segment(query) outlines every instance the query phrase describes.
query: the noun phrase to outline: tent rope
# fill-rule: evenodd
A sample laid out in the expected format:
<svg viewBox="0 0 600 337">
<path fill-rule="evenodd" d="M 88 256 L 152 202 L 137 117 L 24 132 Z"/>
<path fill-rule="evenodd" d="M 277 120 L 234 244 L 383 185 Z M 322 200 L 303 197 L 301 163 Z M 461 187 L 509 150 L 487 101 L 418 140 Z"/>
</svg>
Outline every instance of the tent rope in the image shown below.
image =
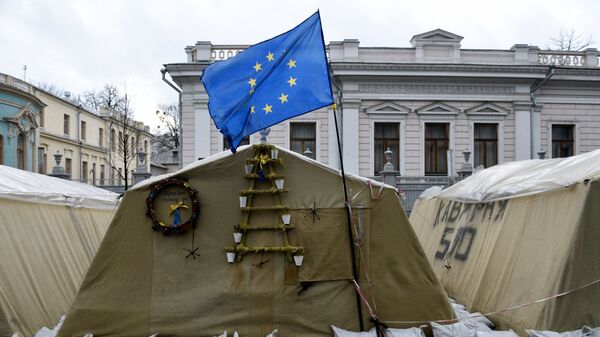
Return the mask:
<svg viewBox="0 0 600 337">
<path fill-rule="evenodd" d="M 464 318 L 448 319 L 444 320 L 426 321 L 384 321 L 384 323 L 399 324 L 426 324 L 431 322 L 440 323 L 453 323 L 474 318 L 494 315 L 496 314 L 514 310 L 536 304 L 541 303 L 553 299 L 565 296 L 582 289 L 592 286 L 596 284 L 600 284 L 600 278 L 586 284 L 551 296 L 550 296 L 533 301 L 521 304 L 490 312 L 484 314 L 480 314 L 474 315 Z"/>
</svg>

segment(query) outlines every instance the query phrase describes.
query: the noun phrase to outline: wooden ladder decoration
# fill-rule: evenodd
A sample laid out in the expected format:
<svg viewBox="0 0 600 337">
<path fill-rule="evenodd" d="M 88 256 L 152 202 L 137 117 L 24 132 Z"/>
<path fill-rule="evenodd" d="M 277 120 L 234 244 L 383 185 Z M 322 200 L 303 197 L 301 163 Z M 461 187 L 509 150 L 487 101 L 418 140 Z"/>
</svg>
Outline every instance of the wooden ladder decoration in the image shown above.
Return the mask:
<svg viewBox="0 0 600 337">
<path fill-rule="evenodd" d="M 234 260 L 241 261 L 246 253 L 279 252 L 287 254 L 294 263 L 299 267 L 302 263 L 304 251 L 303 247 L 290 245 L 287 230 L 293 228 L 290 224 L 291 215 L 287 206 L 282 205 L 281 194 L 290 191 L 283 188 L 284 176 L 275 172 L 275 167 L 283 166 L 283 160 L 278 157 L 278 151 L 276 147 L 266 144 L 253 144 L 254 156 L 246 160 L 244 177 L 250 181 L 249 189 L 240 191 L 240 209 L 242 213 L 241 223 L 234 228 L 234 239 L 235 245 L 224 248 L 228 254 L 228 261 L 232 264 Z M 246 240 L 249 233 L 256 230 L 278 230 L 282 232 L 283 246 L 246 246 Z M 250 215 L 254 212 L 278 212 L 278 224 L 250 224 Z M 253 207 L 253 202 L 256 197 L 269 195 L 275 198 L 276 205 L 264 207 Z M 258 181 L 270 181 L 272 188 L 257 189 Z"/>
</svg>

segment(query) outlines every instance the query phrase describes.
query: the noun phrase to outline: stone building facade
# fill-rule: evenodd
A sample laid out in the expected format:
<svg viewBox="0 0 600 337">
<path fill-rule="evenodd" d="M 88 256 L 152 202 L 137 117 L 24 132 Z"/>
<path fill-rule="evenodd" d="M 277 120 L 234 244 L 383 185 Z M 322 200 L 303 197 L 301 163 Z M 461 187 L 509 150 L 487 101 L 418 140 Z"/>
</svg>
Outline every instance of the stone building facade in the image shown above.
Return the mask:
<svg viewBox="0 0 600 337">
<path fill-rule="evenodd" d="M 14 115 L 19 109 L 24 110 L 19 114 L 30 117 L 28 136 L 28 147 L 25 151 L 26 169 L 37 173 L 50 174 L 55 163 L 54 154 L 58 153 L 62 155 L 61 164 L 69 175 L 69 179 L 99 186 L 123 186 L 125 182 L 119 176 L 118 172 L 124 172 L 124 164 L 119 155 L 118 134 L 123 128 L 118 117 L 108 111 L 94 111 L 74 101 L 69 96 L 61 97 L 14 78 L 8 75 L 0 74 L 0 95 L 6 96 L 8 92 L 18 92 L 22 96 L 19 101 L 10 104 L 13 117 L 5 117 L 4 120 L 15 119 Z M 145 158 L 149 158 L 150 134 L 149 127 L 138 121 L 132 121 L 129 134 L 133 137 L 129 143 L 134 152 L 129 170 L 136 170 L 141 163 L 137 155 L 138 152 L 146 153 Z M 9 161 L 9 154 L 15 152 L 10 142 L 4 149 L 7 166 L 12 164 L 14 160 Z M 0 137 L 12 140 L 12 133 L 0 128 Z M 146 172 L 150 171 L 149 160 L 143 160 Z M 6 99 L 0 98 L 3 112 L 8 108 L 4 108 Z M 129 184 L 133 186 L 133 176 L 129 175 Z"/>
<path fill-rule="evenodd" d="M 461 49 L 462 36 L 439 29 L 413 36 L 409 48 L 361 47 L 358 40 L 331 41 L 328 45 L 328 56 L 342 140 L 344 164 L 347 171 L 365 176 L 377 176 L 385 163 L 384 152 L 389 147 L 393 152 L 392 163 L 403 177 L 429 177 L 453 175 L 464 160 L 463 151 L 471 151 L 474 165 L 492 166 L 501 162 L 537 158 L 539 152 L 545 152 L 546 158 L 578 154 L 600 148 L 600 70 L 597 50 L 591 48 L 581 52 L 563 52 L 543 50 L 535 46 L 517 44 L 507 50 L 483 50 Z M 223 150 L 227 145 L 209 117 L 207 105 L 208 99 L 200 80 L 202 70 L 211 62 L 231 57 L 248 47 L 236 45 L 213 45 L 209 42 L 201 41 L 185 48 L 187 62 L 166 64 L 165 69 L 182 90 L 182 153 L 184 165 Z M 268 138 L 270 142 L 308 155 L 319 161 L 339 167 L 332 108 L 312 112 L 274 126 Z M 259 134 L 249 137 L 249 143 L 259 142 Z"/>
<path fill-rule="evenodd" d="M 4 74 L 0 74 L 0 164 L 34 172 L 36 168 L 36 146 L 39 136 L 38 126 L 39 127 L 40 116 L 43 112 L 46 105 L 34 95 L 34 88 L 26 82 Z"/>
</svg>

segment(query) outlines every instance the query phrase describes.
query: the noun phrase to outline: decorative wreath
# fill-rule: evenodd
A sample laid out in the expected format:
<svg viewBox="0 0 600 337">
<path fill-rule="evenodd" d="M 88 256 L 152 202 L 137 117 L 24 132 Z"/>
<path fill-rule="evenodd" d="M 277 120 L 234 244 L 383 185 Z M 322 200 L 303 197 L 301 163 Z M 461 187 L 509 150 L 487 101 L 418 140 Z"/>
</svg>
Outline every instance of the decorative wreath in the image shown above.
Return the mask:
<svg viewBox="0 0 600 337">
<path fill-rule="evenodd" d="M 196 228 L 196 222 L 199 216 L 200 206 L 197 196 L 197 191 L 190 186 L 186 181 L 172 178 L 169 178 L 152 185 L 150 193 L 146 200 L 147 206 L 147 210 L 146 215 L 151 219 L 153 224 L 152 227 L 154 231 L 160 231 L 165 235 L 175 234 L 176 235 L 185 233 L 190 228 Z M 192 209 L 192 213 L 189 219 L 182 223 L 176 223 L 177 221 L 169 224 L 159 220 L 156 215 L 156 211 L 154 207 L 154 201 L 156 197 L 165 188 L 173 185 L 183 187 L 187 192 L 192 202 L 191 209 Z M 188 208 L 190 207 L 180 202 L 179 204 L 171 205 L 171 212 L 178 212 L 178 208 Z"/>
</svg>

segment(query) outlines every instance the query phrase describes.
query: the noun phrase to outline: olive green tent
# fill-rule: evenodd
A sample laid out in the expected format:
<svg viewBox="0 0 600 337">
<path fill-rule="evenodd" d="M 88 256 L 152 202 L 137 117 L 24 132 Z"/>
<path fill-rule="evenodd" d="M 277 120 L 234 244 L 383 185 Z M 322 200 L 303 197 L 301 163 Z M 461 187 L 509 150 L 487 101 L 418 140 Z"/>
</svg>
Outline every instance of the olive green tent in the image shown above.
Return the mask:
<svg viewBox="0 0 600 337">
<path fill-rule="evenodd" d="M 563 331 L 579 329 L 584 325 L 600 327 L 600 150 L 565 159 L 533 160 L 502 164 L 482 171 L 438 193 L 426 191 L 416 203 L 409 218 L 435 271 L 448 293 L 469 309 L 485 313 L 503 311 L 488 317 L 502 326 L 511 328 L 525 336 L 525 329 Z"/>
<path fill-rule="evenodd" d="M 287 150 L 263 144 L 243 147 L 235 154 L 224 152 L 197 162 L 175 173 L 154 178 L 126 193 L 68 314 L 59 336 L 81 336 L 89 332 L 96 336 L 148 336 L 155 333 L 166 336 L 215 336 L 226 330 L 237 330 L 241 336 L 263 336 L 277 328 L 282 336 L 331 336 L 330 324 L 353 330 L 359 329 L 355 287 L 350 281 L 353 275 L 346 213 L 339 171 Z M 350 175 L 347 179 L 353 217 L 357 267 L 360 285 L 371 307 L 382 321 L 417 321 L 450 318 L 452 314 L 444 291 L 436 278 L 404 213 L 396 190 L 388 186 L 373 185 L 365 178 Z M 155 216 L 157 230 L 185 223 L 193 214 L 193 201 L 186 186 L 196 189 L 199 208 L 197 226 L 180 235 L 166 235 L 154 230 L 147 209 Z M 247 230 L 234 263 L 228 263 L 225 252 L 235 250 L 233 231 L 236 225 Z M 186 183 L 162 189 L 157 186 L 174 179 Z M 362 307 L 365 329 L 371 327 L 367 307 Z M 304 257 L 303 263 L 297 268 L 289 252 Z M 291 215 L 289 226 L 278 219 L 282 212 Z M 176 221 L 173 211 L 180 208 L 180 222 Z M 244 209 L 239 196 L 248 196 Z M 271 151 L 278 150 L 277 159 Z"/>
<path fill-rule="evenodd" d="M 117 203 L 117 194 L 82 183 L 73 182 L 0 165 L 0 336 L 9 336 L 16 332 L 22 337 L 32 336 L 42 327 L 55 325 L 61 316 L 65 315 L 74 296 L 109 224 Z"/>
</svg>

